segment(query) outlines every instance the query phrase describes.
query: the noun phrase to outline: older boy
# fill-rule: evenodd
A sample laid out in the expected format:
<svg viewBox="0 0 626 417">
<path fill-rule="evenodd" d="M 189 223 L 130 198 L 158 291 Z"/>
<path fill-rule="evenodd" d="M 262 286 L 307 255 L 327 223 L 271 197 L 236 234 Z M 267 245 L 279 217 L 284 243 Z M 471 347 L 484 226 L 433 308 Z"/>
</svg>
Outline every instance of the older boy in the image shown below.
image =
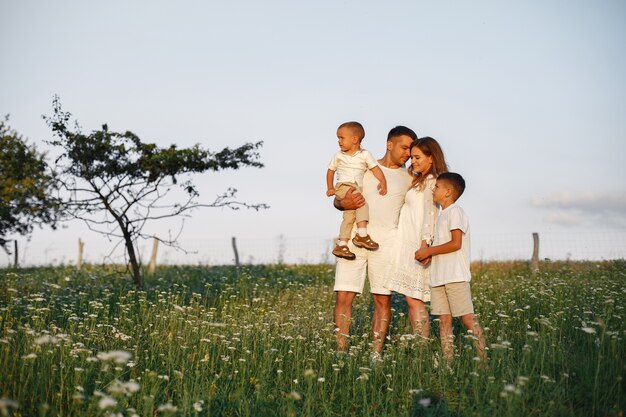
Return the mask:
<svg viewBox="0 0 626 417">
<path fill-rule="evenodd" d="M 472 332 L 478 355 L 481 359 L 485 358 L 485 342 L 482 329 L 474 313 L 470 287 L 471 274 L 470 269 L 470 231 L 468 218 L 460 207 L 455 204 L 456 200 L 461 196 L 465 188 L 465 182 L 460 174 L 447 172 L 439 175 L 433 190 L 433 200 L 443 208 L 436 223 L 433 246 L 420 248 L 415 254 L 415 258 L 422 262 L 433 256 L 430 274 L 431 298 L 431 314 L 440 316 L 440 337 L 444 357 L 450 362 L 453 357 L 453 346 L 452 317 L 460 317 L 463 324 Z"/>
</svg>

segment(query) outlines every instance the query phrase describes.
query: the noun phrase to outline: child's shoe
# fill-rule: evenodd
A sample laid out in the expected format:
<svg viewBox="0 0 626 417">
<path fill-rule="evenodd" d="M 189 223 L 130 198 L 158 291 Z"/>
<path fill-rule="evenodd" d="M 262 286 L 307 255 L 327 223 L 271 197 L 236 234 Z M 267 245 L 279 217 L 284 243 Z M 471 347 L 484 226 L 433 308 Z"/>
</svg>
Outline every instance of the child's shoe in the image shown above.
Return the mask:
<svg viewBox="0 0 626 417">
<path fill-rule="evenodd" d="M 334 256 L 341 258 L 349 260 L 353 260 L 357 257 L 356 256 L 355 254 L 351 252 L 347 245 L 340 245 L 336 244 L 332 252 Z"/>
<path fill-rule="evenodd" d="M 369 234 L 364 237 L 361 236 L 357 234 L 353 239 L 352 241 L 355 246 L 369 250 L 375 250 L 379 249 L 379 244 L 372 240 Z"/>
</svg>

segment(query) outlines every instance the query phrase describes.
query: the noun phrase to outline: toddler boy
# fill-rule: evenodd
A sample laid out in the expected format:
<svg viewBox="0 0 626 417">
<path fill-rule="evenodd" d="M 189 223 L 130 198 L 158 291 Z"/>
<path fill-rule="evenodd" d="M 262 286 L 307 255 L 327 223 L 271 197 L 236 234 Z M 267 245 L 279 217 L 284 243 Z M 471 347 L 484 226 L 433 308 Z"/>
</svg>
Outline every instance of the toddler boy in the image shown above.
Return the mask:
<svg viewBox="0 0 626 417">
<path fill-rule="evenodd" d="M 328 167 L 327 174 L 327 196 L 335 196 L 337 200 L 343 199 L 348 191 L 352 189 L 362 192 L 361 188 L 365 172 L 370 169 L 379 182 L 379 193 L 384 196 L 387 191 L 387 185 L 385 177 L 381 169 L 371 153 L 360 146 L 365 134 L 363 127 L 359 122 L 346 122 L 338 127 L 337 134 L 340 151 L 334 155 Z M 376 250 L 380 246 L 371 239 L 367 231 L 367 224 L 369 220 L 369 209 L 367 204 L 355 210 L 344 210 L 338 241 L 332 252 L 337 257 L 350 260 L 354 260 L 356 256 L 348 247 L 348 242 L 355 220 L 357 224 L 357 234 L 352 240 L 354 245 L 368 250 Z M 336 176 L 337 183 L 333 185 Z"/>
<path fill-rule="evenodd" d="M 433 246 L 420 248 L 415 254 L 415 258 L 421 262 L 425 262 L 432 256 L 432 263 L 430 273 L 431 299 L 431 314 L 440 316 L 440 337 L 444 357 L 450 362 L 453 357 L 453 346 L 452 317 L 460 317 L 462 322 L 472 333 L 479 358 L 485 359 L 485 342 L 482 328 L 479 324 L 474 312 L 470 288 L 471 275 L 470 270 L 470 231 L 468 219 L 464 212 L 455 202 L 462 194 L 465 188 L 465 182 L 460 174 L 447 172 L 439 175 L 433 190 L 433 200 L 443 208 L 436 223 Z"/>
</svg>

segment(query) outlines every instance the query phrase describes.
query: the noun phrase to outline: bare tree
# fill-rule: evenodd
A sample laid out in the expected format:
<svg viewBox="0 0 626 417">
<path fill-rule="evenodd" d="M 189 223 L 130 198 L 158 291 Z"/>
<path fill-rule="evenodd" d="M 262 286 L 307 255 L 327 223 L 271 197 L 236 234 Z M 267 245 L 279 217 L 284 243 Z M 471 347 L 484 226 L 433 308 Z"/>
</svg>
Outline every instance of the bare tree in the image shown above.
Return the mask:
<svg viewBox="0 0 626 417">
<path fill-rule="evenodd" d="M 233 209 L 246 208 L 259 209 L 268 207 L 264 204 L 249 204 L 235 200 L 236 190 L 230 188 L 209 203 L 202 203 L 197 200 L 199 194 L 188 174 L 246 167 L 262 167 L 257 150 L 263 142 L 247 143 L 235 149 L 226 148 L 216 153 L 203 149 L 199 145 L 186 149 L 178 149 L 175 144 L 163 149 L 154 144 L 142 142 L 136 135 L 129 131 L 122 133 L 110 132 L 106 124 L 100 129 L 84 135 L 76 122 L 73 129 L 68 128 L 72 114 L 62 111 L 58 96 L 53 100 L 53 114 L 44 118 L 54 133 L 55 139 L 48 142 L 62 150 L 56 161 L 59 178 L 59 197 L 65 212 L 70 218 L 83 220 L 90 229 L 124 243 L 134 282 L 137 287 L 142 287 L 140 263 L 137 254 L 137 243 L 139 239 L 156 238 L 168 246 L 177 246 L 177 236 L 164 239 L 143 232 L 144 226 L 149 222 L 187 215 L 189 211 L 201 207 L 229 207 Z M 183 201 L 173 202 L 167 197 L 174 188 L 180 188 L 185 194 Z"/>
</svg>

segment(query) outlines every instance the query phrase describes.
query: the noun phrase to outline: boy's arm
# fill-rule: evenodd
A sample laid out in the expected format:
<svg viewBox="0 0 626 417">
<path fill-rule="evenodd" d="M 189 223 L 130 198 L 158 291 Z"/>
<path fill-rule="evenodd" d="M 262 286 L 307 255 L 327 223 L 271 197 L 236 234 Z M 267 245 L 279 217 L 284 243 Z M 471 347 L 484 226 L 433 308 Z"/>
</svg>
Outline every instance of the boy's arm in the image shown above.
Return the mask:
<svg viewBox="0 0 626 417">
<path fill-rule="evenodd" d="M 334 195 L 334 177 L 335 171 L 328 169 L 326 178 L 327 184 L 327 191 L 325 195 L 330 196 Z"/>
<path fill-rule="evenodd" d="M 463 232 L 459 229 L 455 229 L 451 231 L 451 240 L 443 244 L 435 246 L 429 247 L 421 247 L 415 254 L 415 259 L 419 261 L 423 260 L 431 256 L 449 253 L 456 251 L 461 249 L 462 241 L 462 234 Z"/>
<path fill-rule="evenodd" d="M 384 174 L 378 165 L 371 169 L 371 171 L 377 179 L 379 183 L 378 187 L 380 195 L 385 195 L 387 192 L 387 183 Z"/>
</svg>

